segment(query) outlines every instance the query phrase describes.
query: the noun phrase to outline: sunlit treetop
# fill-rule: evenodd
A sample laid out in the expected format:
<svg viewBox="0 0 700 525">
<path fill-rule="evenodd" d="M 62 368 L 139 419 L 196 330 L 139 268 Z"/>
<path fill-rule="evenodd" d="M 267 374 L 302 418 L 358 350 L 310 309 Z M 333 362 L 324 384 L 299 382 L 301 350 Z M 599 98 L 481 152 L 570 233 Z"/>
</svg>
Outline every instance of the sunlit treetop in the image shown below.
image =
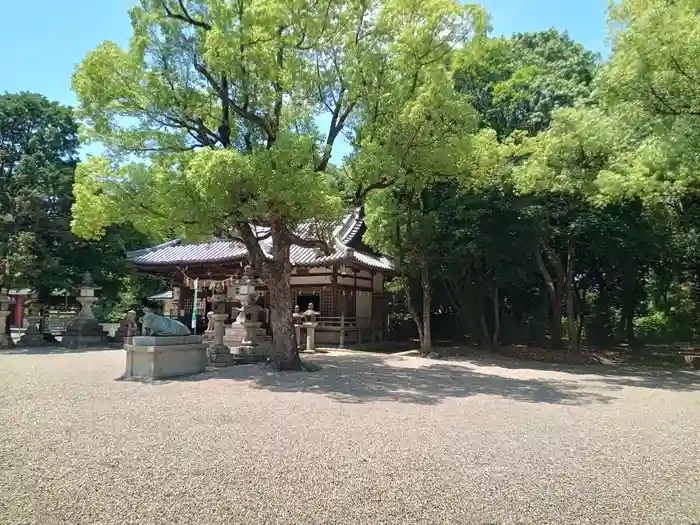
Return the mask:
<svg viewBox="0 0 700 525">
<path fill-rule="evenodd" d="M 352 141 L 359 120 L 383 130 L 398 112 L 416 119 L 436 103 L 433 97 L 443 95 L 455 52 L 487 26 L 483 10 L 448 0 L 331 1 L 211 0 L 144 0 L 130 12 L 134 32 L 127 50 L 107 41 L 88 55 L 75 72 L 73 83 L 85 123 L 85 136 L 105 145 L 104 158 L 94 158 L 80 167 L 77 177 L 73 230 L 84 236 L 96 236 L 110 223 L 128 221 L 158 236 L 181 235 L 194 238 L 215 232 L 250 241 L 249 224 L 273 225 L 288 237 L 296 224 L 310 217 L 331 218 L 339 214 L 344 204 L 328 172 L 333 146 L 342 132 Z M 353 179 L 359 196 L 375 181 L 370 179 Z M 319 129 L 315 122 L 322 113 L 331 117 L 327 129 Z"/>
</svg>

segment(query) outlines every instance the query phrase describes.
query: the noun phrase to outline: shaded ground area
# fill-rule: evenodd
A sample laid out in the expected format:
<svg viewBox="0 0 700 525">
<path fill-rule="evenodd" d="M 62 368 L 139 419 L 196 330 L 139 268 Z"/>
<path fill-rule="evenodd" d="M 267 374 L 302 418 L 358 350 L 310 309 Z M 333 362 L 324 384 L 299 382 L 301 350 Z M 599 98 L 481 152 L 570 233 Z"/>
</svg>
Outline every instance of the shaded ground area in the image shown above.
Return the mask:
<svg viewBox="0 0 700 525">
<path fill-rule="evenodd" d="M 119 381 L 124 365 L 123 351 L 72 352 L 44 350 L 0 352 L 0 523 L 53 524 L 191 524 L 196 523 L 395 524 L 691 523 L 700 521 L 700 456 L 696 453 L 700 426 L 700 379 L 697 372 L 538 364 L 507 359 L 482 352 L 461 360 L 436 361 L 404 356 L 338 352 L 308 357 L 324 366 L 320 372 L 278 374 L 260 365 L 230 368 L 183 379 L 150 383 Z"/>
</svg>

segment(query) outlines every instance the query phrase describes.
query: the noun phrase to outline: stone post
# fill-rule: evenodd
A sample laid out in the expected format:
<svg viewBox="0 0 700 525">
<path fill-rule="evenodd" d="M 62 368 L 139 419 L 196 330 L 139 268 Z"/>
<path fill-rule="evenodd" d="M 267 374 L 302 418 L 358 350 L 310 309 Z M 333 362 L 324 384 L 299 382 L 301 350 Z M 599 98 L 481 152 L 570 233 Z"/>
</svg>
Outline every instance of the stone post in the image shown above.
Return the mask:
<svg viewBox="0 0 700 525">
<path fill-rule="evenodd" d="M 306 349 L 311 351 L 315 351 L 315 329 L 318 324 L 316 321 L 312 323 L 305 323 L 304 326 L 306 329 Z"/>
<path fill-rule="evenodd" d="M 11 335 L 6 333 L 8 318 L 10 314 L 9 305 L 14 304 L 15 300 L 8 296 L 0 293 L 0 349 L 12 348 L 15 346 L 13 341 Z"/>
</svg>

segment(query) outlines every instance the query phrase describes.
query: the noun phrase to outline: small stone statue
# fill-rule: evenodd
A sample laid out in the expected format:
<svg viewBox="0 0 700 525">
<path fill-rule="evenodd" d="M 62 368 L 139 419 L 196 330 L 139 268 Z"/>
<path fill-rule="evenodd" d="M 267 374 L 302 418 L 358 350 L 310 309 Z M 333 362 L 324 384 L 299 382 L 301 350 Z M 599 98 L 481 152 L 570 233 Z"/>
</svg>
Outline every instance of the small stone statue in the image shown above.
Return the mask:
<svg viewBox="0 0 700 525">
<path fill-rule="evenodd" d="M 152 312 L 147 308 L 144 308 L 144 315 L 141 319 L 143 330 L 144 332 L 148 331 L 149 335 L 156 336 L 168 336 L 191 335 L 190 329 L 180 322 L 176 320 L 157 315 Z"/>
<path fill-rule="evenodd" d="M 119 327 L 115 333 L 114 342 L 130 344 L 130 338 L 134 336 L 138 335 L 138 326 L 136 319 L 137 313 L 133 309 L 124 314 Z"/>
<path fill-rule="evenodd" d="M 214 316 L 214 313 L 215 312 L 211 311 L 207 313 L 207 315 L 208 323 L 206 331 L 207 333 L 214 332 L 215 330 L 215 324 L 213 316 Z"/>
<path fill-rule="evenodd" d="M 126 330 L 126 337 L 132 337 L 138 335 L 138 324 L 136 320 L 137 314 L 136 310 L 129 310 L 126 314 L 123 322 Z"/>
</svg>

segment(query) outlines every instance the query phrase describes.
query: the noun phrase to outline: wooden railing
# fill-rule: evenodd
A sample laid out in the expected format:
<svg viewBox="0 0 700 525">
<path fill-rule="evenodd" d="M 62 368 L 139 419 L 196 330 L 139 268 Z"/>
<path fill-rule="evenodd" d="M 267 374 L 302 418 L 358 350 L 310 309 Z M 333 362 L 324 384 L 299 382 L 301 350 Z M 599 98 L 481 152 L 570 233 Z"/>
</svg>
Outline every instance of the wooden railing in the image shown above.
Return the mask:
<svg viewBox="0 0 700 525">
<path fill-rule="evenodd" d="M 338 317 L 324 316 L 318 317 L 319 327 L 334 329 L 339 329 L 343 328 L 350 329 L 355 329 L 357 326 L 357 318 L 353 317 L 348 317 L 342 316 Z"/>
</svg>

